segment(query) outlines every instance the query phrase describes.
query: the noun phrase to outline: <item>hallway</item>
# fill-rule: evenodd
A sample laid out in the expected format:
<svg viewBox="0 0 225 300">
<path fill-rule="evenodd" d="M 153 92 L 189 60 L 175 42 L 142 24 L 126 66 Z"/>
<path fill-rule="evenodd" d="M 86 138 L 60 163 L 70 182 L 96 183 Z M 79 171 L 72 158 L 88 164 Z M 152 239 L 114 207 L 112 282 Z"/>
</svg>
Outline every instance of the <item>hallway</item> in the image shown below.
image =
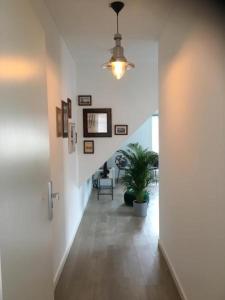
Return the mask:
<svg viewBox="0 0 225 300">
<path fill-rule="evenodd" d="M 137 218 L 132 215 L 132 208 L 123 206 L 123 192 L 121 187 L 115 189 L 115 194 L 113 202 L 109 196 L 101 196 L 98 202 L 96 192 L 93 192 L 84 215 L 56 290 L 55 297 L 56 300 L 121 300 L 125 299 L 134 300 L 176 300 L 180 299 L 177 292 L 167 267 L 158 249 L 158 188 L 153 184 L 148 217 L 145 219 Z"/>
</svg>

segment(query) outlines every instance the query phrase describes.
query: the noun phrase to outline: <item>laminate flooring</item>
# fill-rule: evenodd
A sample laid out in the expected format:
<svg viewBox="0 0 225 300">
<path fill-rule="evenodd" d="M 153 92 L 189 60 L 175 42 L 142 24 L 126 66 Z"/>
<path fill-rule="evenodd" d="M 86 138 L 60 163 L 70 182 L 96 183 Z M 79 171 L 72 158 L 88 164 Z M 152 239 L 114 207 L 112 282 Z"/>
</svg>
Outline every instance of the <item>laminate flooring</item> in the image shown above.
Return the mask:
<svg viewBox="0 0 225 300">
<path fill-rule="evenodd" d="M 109 196 L 101 196 L 97 201 L 97 195 L 95 190 L 93 191 L 83 217 L 63 271 L 55 291 L 55 300 L 180 300 L 179 296 L 166 264 L 158 248 L 158 185 L 152 185 L 147 218 L 140 218 L 133 216 L 133 207 L 126 207 L 123 203 L 123 191 L 119 184 L 114 193 L 114 200 Z"/>
</svg>

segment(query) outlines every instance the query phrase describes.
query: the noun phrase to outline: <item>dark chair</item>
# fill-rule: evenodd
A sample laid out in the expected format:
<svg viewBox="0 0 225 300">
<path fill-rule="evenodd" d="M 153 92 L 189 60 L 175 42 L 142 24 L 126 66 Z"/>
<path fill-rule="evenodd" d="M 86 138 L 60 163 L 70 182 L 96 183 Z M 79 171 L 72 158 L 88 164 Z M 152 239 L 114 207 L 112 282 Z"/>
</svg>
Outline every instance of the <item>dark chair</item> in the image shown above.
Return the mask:
<svg viewBox="0 0 225 300">
<path fill-rule="evenodd" d="M 101 176 L 98 180 L 98 189 L 97 196 L 99 201 L 99 196 L 102 195 L 111 195 L 112 197 L 112 201 L 113 199 L 113 179 L 111 178 L 103 178 L 105 177 L 101 178 Z"/>
<path fill-rule="evenodd" d="M 102 195 L 111 195 L 113 201 L 113 179 L 111 178 L 109 178 L 108 174 L 110 173 L 107 166 L 107 162 L 105 162 L 103 166 L 99 169 L 103 170 L 101 171 L 97 180 L 97 184 L 98 192 L 97 194 L 98 198 L 99 201 L 99 196 Z"/>
<path fill-rule="evenodd" d="M 118 168 L 117 184 L 119 180 L 120 172 L 121 170 L 125 170 L 128 163 L 126 158 L 122 155 L 117 155 L 115 159 L 115 163 Z"/>
</svg>

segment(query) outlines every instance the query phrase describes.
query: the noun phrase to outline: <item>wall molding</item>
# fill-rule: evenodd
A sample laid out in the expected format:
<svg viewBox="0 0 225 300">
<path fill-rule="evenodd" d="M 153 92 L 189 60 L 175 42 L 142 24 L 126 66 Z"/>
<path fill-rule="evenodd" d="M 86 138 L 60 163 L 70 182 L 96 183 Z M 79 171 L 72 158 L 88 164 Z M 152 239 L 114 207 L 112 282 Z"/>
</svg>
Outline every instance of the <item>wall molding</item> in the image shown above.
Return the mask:
<svg viewBox="0 0 225 300">
<path fill-rule="evenodd" d="M 176 286 L 180 296 L 182 300 L 188 300 L 178 276 L 166 251 L 161 240 L 159 240 L 158 243 L 158 247 L 160 251 L 164 258 L 169 270 L 174 282 Z"/>
</svg>

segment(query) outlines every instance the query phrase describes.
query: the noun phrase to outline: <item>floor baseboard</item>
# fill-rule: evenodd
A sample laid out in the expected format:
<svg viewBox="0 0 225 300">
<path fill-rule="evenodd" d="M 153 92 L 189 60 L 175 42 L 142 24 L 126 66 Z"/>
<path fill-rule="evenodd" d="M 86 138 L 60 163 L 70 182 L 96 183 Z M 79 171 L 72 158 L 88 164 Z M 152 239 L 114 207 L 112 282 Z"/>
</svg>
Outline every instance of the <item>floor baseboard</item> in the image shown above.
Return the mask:
<svg viewBox="0 0 225 300">
<path fill-rule="evenodd" d="M 54 276 L 53 281 L 54 291 L 56 287 L 62 272 L 67 259 L 71 248 L 75 238 L 77 231 L 78 228 L 81 221 L 82 217 L 81 217 L 78 223 L 78 224 L 77 228 L 76 228 L 72 238 L 71 241 L 66 249 L 62 258 L 59 265 L 57 270 Z"/>
<path fill-rule="evenodd" d="M 54 275 L 53 280 L 53 284 L 54 290 L 55 290 L 62 272 L 67 259 L 71 248 L 76 236 L 77 231 L 81 222 L 84 212 L 89 201 L 92 189 L 92 186 L 91 188 L 88 195 L 87 200 L 85 204 L 85 207 L 83 208 L 83 212 L 82 212 L 75 228 L 73 236 L 68 246 L 65 251 L 63 256 L 61 260 L 57 270 L 55 274 Z"/>
<path fill-rule="evenodd" d="M 163 256 L 169 269 L 171 275 L 177 288 L 177 289 L 182 300 L 188 300 L 188 299 L 179 280 L 175 270 L 170 260 L 164 247 L 163 246 L 162 242 L 159 239 L 158 245 L 159 249 Z"/>
</svg>

